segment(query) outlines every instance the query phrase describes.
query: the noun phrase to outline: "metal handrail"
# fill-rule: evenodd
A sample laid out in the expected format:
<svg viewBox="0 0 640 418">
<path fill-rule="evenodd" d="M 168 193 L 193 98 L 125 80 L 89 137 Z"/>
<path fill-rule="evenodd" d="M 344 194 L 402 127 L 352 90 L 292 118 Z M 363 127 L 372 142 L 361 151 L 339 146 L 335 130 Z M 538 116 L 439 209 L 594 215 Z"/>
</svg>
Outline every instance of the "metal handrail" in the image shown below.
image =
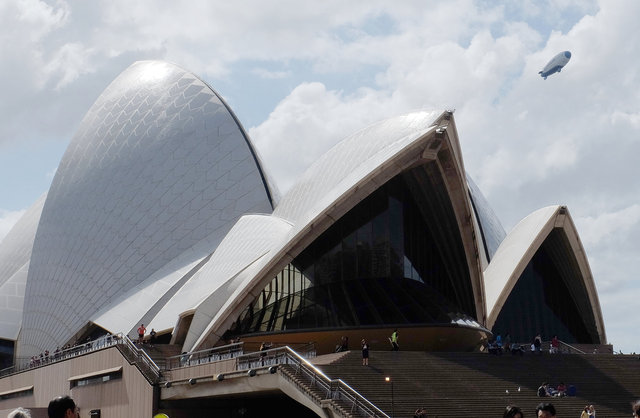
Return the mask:
<svg viewBox="0 0 640 418">
<path fill-rule="evenodd" d="M 153 373 L 154 380 L 158 380 L 160 376 L 160 369 L 154 361 L 149 356 L 145 351 L 139 348 L 133 343 L 129 337 L 125 335 L 121 340 L 123 341 L 125 347 L 126 347 L 135 355 L 136 359 L 136 364 L 140 365 L 141 362 L 145 367 L 145 368 Z"/>
<path fill-rule="evenodd" d="M 290 348 L 306 357 L 306 353 L 315 352 L 316 343 L 312 341 L 313 342 L 298 342 L 276 341 L 244 341 L 244 349 L 247 353 L 249 352 L 260 351 L 260 347 L 264 344 L 269 348 L 273 348 L 289 346 Z"/>
<path fill-rule="evenodd" d="M 310 385 L 318 387 L 325 395 L 325 400 L 342 400 L 351 404 L 351 413 L 369 417 L 389 418 L 386 414 L 345 382 L 340 379 L 331 379 L 298 353 L 289 347 L 285 346 L 259 352 L 251 353 L 240 356 L 236 359 L 236 370 L 243 370 L 282 364 L 294 365 L 297 374 L 301 374 L 308 380 Z M 286 374 L 280 371 L 281 375 L 291 381 L 293 380 Z"/>
<path fill-rule="evenodd" d="M 165 370 L 169 370 L 177 368 L 202 364 L 233 358 L 238 356 L 244 354 L 243 342 L 238 343 L 234 343 L 223 346 L 181 354 L 169 357 L 166 358 Z"/>
<path fill-rule="evenodd" d="M 283 346 L 239 355 L 234 357 L 232 370 L 217 375 L 223 379 L 235 377 L 246 376 L 249 370 L 251 376 L 260 373 L 271 373 L 276 372 L 295 385 L 314 402 L 322 407 L 322 401 L 333 401 L 340 400 L 351 405 L 351 414 L 376 418 L 390 418 L 385 413 L 365 398 L 345 382 L 340 379 L 331 379 L 296 351 L 287 346 Z M 306 384 L 301 383 L 288 374 L 285 369 L 276 366 L 289 365 L 293 367 L 296 375 L 303 377 Z M 201 361 L 196 364 L 213 363 L 220 361 L 229 362 L 229 358 L 211 361 L 206 358 L 195 356 L 193 361 Z M 187 353 L 174 357 L 187 359 L 197 353 L 209 352 L 211 350 L 204 350 L 199 352 Z M 314 396 L 309 387 L 317 387 L 322 396 Z M 171 380 L 172 384 L 188 382 L 188 377 L 177 380 Z M 190 366 L 194 363 L 187 361 L 179 364 L 179 368 Z M 175 362 L 167 362 L 175 365 Z M 269 369 L 275 365 L 275 369 Z"/>
<path fill-rule="evenodd" d="M 32 369 L 72 358 L 119 344 L 122 339 L 122 334 L 107 334 L 96 339 L 81 343 L 67 349 L 61 350 L 57 350 L 47 356 L 40 357 L 34 356 L 30 358 L 19 358 L 13 366 L 0 370 L 0 376 L 4 376 L 21 372 L 25 370 Z"/>
<path fill-rule="evenodd" d="M 120 334 L 107 334 L 96 339 L 85 342 L 64 350 L 58 351 L 51 353 L 47 356 L 40 358 L 33 357 L 29 359 L 24 358 L 11 367 L 0 370 L 0 377 L 9 375 L 55 363 L 114 346 L 126 347 L 135 358 L 136 364 L 142 364 L 145 368 L 153 373 L 155 379 L 159 379 L 160 369 L 144 350 L 137 348 L 127 335 Z"/>
<path fill-rule="evenodd" d="M 587 354 L 587 353 L 567 343 L 563 341 L 559 341 L 560 344 L 569 348 L 569 350 L 573 350 L 575 352 L 579 354 Z"/>
</svg>

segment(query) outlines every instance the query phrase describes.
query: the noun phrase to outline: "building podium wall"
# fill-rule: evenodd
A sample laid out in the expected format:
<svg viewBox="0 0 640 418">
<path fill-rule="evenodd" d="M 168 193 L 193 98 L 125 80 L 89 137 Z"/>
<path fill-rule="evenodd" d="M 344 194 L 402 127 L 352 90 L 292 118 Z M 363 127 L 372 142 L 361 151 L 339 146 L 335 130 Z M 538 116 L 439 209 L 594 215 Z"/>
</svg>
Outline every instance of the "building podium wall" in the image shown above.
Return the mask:
<svg viewBox="0 0 640 418">
<path fill-rule="evenodd" d="M 151 417 L 153 413 L 154 389 L 134 365 L 129 364 L 115 346 L 106 349 L 28 370 L 0 379 L 0 394 L 22 388 L 34 387 L 31 395 L 0 400 L 0 415 L 20 406 L 32 410 L 34 417 L 42 416 L 46 417 L 46 409 L 50 400 L 61 395 L 68 395 L 72 397 L 80 409 L 80 417 L 89 418 L 91 409 L 101 409 L 101 417 Z M 121 376 L 110 381 L 93 383 L 71 388 L 70 378 L 89 375 L 100 376 L 101 372 L 121 369 Z"/>
</svg>

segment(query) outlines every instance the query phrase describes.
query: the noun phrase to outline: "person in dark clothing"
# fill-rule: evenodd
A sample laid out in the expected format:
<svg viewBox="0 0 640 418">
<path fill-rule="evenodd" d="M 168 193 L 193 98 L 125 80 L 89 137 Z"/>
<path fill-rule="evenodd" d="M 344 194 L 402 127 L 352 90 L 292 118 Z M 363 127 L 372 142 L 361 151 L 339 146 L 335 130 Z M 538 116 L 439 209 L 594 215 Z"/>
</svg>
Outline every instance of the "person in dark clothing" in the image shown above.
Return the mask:
<svg viewBox="0 0 640 418">
<path fill-rule="evenodd" d="M 512 405 L 508 405 L 505 410 L 504 415 L 503 413 L 503 418 L 524 418 L 524 415 L 522 411 L 518 406 Z"/>
<path fill-rule="evenodd" d="M 262 366 L 264 366 L 265 362 L 266 354 L 266 350 L 270 349 L 266 342 L 262 342 L 259 348 L 261 361 Z"/>
<path fill-rule="evenodd" d="M 362 365 L 364 366 L 368 366 L 369 364 L 369 347 L 365 339 L 363 338 L 361 342 L 362 352 Z"/>
<path fill-rule="evenodd" d="M 541 353 L 541 349 L 542 341 L 541 335 L 538 333 L 535 337 L 533 343 L 535 350 L 536 351 L 534 352 Z"/>
<path fill-rule="evenodd" d="M 537 396 L 540 397 L 545 397 L 549 396 L 548 389 L 548 384 L 545 382 L 541 384 L 537 391 Z"/>
<path fill-rule="evenodd" d="M 554 406 L 550 403 L 541 403 L 537 406 L 536 411 L 536 413 L 538 418 L 552 418 L 556 417 L 556 411 Z"/>
<path fill-rule="evenodd" d="M 346 336 L 342 336 L 340 344 L 336 346 L 336 348 L 335 352 L 343 352 L 348 351 L 348 337 Z"/>
<path fill-rule="evenodd" d="M 49 418 L 79 418 L 79 409 L 76 405 L 72 398 L 68 396 L 60 396 L 50 401 L 49 405 L 47 410 Z"/>
</svg>

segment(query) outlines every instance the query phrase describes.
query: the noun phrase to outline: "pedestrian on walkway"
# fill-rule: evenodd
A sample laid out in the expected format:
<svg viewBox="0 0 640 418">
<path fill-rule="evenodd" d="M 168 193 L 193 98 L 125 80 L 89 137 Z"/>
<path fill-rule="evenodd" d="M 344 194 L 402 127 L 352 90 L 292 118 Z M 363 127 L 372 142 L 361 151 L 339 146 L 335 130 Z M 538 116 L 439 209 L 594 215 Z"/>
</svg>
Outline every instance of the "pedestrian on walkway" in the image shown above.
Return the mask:
<svg viewBox="0 0 640 418">
<path fill-rule="evenodd" d="M 139 344 L 143 344 L 144 335 L 146 331 L 146 329 L 144 326 L 144 324 L 141 324 L 139 328 L 137 330 L 139 338 L 138 341 Z"/>
<path fill-rule="evenodd" d="M 368 366 L 369 364 L 369 347 L 365 339 L 363 338 L 361 342 L 362 350 L 362 365 L 364 366 Z"/>
<path fill-rule="evenodd" d="M 392 347 L 392 351 L 397 351 L 399 350 L 398 339 L 399 338 L 397 329 L 395 329 L 390 338 L 390 340 Z"/>
</svg>

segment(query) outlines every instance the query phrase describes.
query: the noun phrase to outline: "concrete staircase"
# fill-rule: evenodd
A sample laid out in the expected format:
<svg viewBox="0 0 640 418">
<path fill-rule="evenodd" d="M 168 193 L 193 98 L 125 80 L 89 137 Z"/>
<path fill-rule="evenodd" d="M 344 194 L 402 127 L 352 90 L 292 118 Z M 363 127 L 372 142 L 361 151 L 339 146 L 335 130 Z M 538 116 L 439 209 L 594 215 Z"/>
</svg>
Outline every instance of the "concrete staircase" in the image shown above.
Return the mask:
<svg viewBox="0 0 640 418">
<path fill-rule="evenodd" d="M 498 356 L 479 353 L 371 352 L 369 367 L 361 366 L 361 355 L 359 351 L 353 351 L 329 364 L 317 366 L 333 379 L 340 378 L 390 416 L 401 417 L 411 417 L 418 408 L 426 407 L 430 417 L 452 417 L 493 418 L 502 415 L 507 404 L 515 404 L 521 407 L 527 416 L 534 416 L 535 406 L 542 401 L 552 402 L 556 407 L 559 417 L 577 417 L 585 405 L 594 404 L 599 418 L 630 417 L 630 401 L 640 398 L 640 361 L 637 356 L 606 355 L 552 355 L 545 353 L 538 355 L 528 353 L 523 356 L 502 355 Z M 535 393 L 542 382 L 548 382 L 554 386 L 560 382 L 577 387 L 576 397 L 550 398 L 538 398 Z M 393 381 L 393 405 L 392 407 L 391 384 L 384 381 L 387 376 Z"/>
<path fill-rule="evenodd" d="M 331 399 L 326 390 L 323 389 L 317 385 L 307 376 L 301 374 L 296 371 L 296 366 L 286 365 L 280 365 L 280 372 L 296 385 L 300 391 L 304 393 L 316 403 L 321 405 L 324 410 L 330 410 L 329 416 L 338 417 L 354 417 L 361 416 L 354 411 L 351 404 L 344 400 L 338 399 Z"/>
<path fill-rule="evenodd" d="M 165 364 L 167 358 L 176 356 L 181 354 L 181 348 L 179 345 L 165 344 L 153 344 L 155 345 L 146 344 L 140 345 L 136 344 L 138 348 L 142 348 L 161 370 L 165 369 Z"/>
</svg>

